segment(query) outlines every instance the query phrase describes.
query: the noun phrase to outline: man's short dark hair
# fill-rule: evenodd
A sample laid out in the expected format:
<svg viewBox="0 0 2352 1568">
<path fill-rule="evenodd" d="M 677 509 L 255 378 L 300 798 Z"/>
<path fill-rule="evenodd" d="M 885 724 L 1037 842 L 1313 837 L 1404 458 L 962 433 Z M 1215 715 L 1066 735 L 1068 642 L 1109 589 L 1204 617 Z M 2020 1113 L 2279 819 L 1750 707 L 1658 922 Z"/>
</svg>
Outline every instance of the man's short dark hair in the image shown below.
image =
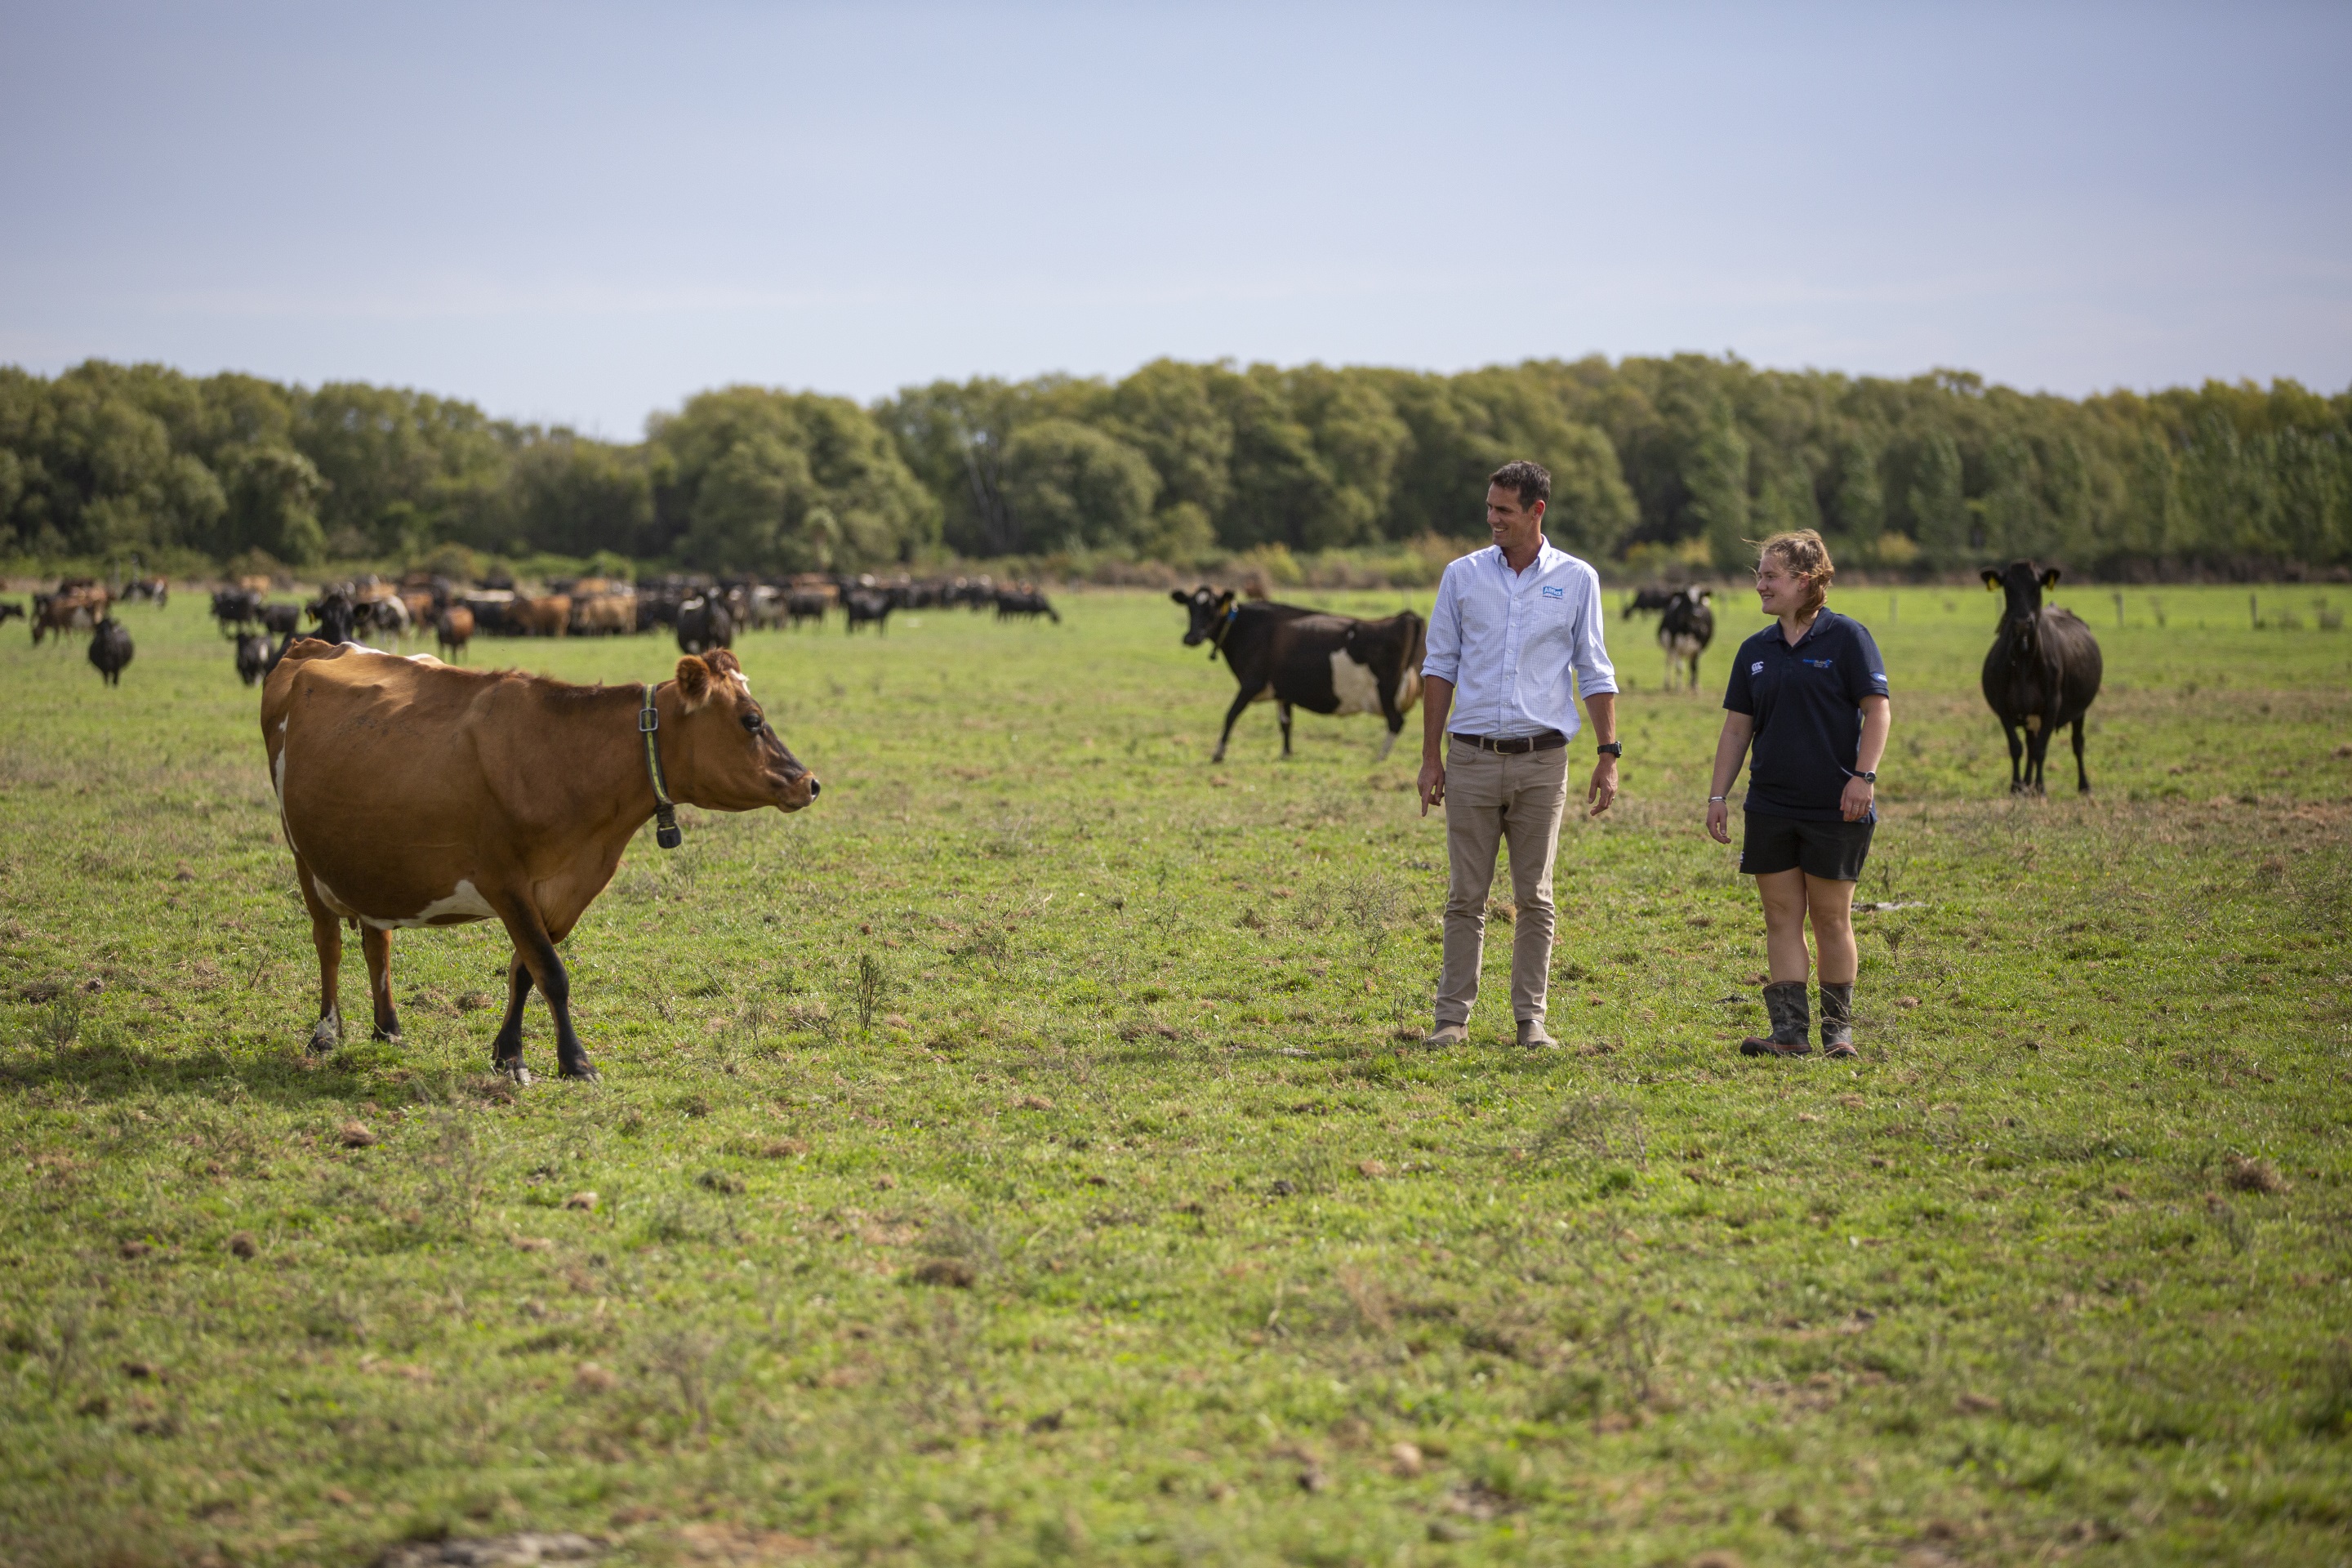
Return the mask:
<svg viewBox="0 0 2352 1568">
<path fill-rule="evenodd" d="M 1538 501 L 1548 503 L 1551 491 L 1551 478 L 1548 470 L 1538 464 L 1526 460 L 1514 460 L 1495 470 L 1489 479 L 1490 486 L 1517 489 L 1522 509 L 1529 509 Z"/>
</svg>

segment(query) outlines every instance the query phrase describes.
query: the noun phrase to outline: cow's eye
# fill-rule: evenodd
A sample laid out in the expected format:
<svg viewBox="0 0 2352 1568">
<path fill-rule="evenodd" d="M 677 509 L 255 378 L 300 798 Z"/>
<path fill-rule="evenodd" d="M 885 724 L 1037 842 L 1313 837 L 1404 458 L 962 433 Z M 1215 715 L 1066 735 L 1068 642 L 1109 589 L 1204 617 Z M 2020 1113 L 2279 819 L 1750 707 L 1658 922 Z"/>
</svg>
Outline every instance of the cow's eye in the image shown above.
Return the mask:
<svg viewBox="0 0 2352 1568">
<path fill-rule="evenodd" d="M 756 733 L 764 726 L 764 715 L 755 711 L 743 714 L 740 721 L 743 728 L 749 732 Z"/>
</svg>

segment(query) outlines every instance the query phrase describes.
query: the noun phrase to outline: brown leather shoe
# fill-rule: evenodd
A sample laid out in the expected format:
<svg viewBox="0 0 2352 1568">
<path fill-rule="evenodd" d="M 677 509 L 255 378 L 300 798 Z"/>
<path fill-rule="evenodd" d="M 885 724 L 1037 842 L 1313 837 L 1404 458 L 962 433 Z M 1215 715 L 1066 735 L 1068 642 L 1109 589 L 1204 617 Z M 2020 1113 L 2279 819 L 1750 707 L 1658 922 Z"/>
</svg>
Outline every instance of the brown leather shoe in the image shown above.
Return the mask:
<svg viewBox="0 0 2352 1568">
<path fill-rule="evenodd" d="M 1519 1020 L 1517 1026 L 1516 1042 L 1518 1047 L 1528 1048 L 1557 1048 L 1559 1042 L 1549 1035 L 1541 1018 Z"/>
<path fill-rule="evenodd" d="M 1465 1024 L 1438 1024 L 1422 1042 L 1425 1047 L 1446 1047 L 1464 1045 L 1469 1037 Z"/>
</svg>

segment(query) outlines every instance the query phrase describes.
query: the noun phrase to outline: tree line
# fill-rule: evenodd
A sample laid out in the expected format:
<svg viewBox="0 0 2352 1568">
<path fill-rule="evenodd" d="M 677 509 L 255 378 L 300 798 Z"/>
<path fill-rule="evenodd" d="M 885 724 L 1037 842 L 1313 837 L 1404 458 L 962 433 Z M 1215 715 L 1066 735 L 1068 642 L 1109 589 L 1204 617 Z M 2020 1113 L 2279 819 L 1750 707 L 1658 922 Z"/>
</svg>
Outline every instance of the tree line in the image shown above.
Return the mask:
<svg viewBox="0 0 2352 1568">
<path fill-rule="evenodd" d="M 464 401 L 351 382 L 306 388 L 236 374 L 194 378 L 165 367 L 89 362 L 50 378 L 0 366 L 0 548 L 20 556 L 266 555 L 285 563 L 419 557 L 445 544 L 504 555 L 612 555 L 717 572 L 856 569 L 931 558 L 1108 554 L 1184 564 L 1276 545 L 1299 552 L 1372 549 L 1425 536 L 1481 537 L 1484 475 L 1507 459 L 1533 457 L 1555 475 L 1549 533 L 1563 546 L 1600 560 L 1734 569 L 1746 540 L 1785 528 L 1820 528 L 1846 558 L 1892 570 L 1947 571 L 2022 554 L 2115 574 L 2192 570 L 2247 573 L 2352 565 L 2352 390 L 2326 396 L 2284 380 L 2074 398 L 2021 393 L 1952 370 L 1902 380 L 1757 369 L 1732 356 L 1528 362 L 1446 375 L 1391 369 L 1156 362 L 1119 379 L 937 382 L 875 403 L 743 385 L 705 392 L 655 417 L 634 445 L 494 418 Z"/>
</svg>

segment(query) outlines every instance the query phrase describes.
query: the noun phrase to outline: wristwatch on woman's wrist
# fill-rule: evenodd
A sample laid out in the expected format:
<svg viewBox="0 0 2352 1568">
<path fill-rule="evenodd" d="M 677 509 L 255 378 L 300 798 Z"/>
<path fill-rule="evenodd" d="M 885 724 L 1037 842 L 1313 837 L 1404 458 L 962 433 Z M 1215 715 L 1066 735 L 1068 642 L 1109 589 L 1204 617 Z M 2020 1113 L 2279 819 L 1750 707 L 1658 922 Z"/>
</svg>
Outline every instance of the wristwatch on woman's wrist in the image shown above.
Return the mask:
<svg viewBox="0 0 2352 1568">
<path fill-rule="evenodd" d="M 1874 784 L 1876 777 L 1875 770 L 1872 771 L 1857 773 L 1853 776 L 1864 782 Z"/>
</svg>

